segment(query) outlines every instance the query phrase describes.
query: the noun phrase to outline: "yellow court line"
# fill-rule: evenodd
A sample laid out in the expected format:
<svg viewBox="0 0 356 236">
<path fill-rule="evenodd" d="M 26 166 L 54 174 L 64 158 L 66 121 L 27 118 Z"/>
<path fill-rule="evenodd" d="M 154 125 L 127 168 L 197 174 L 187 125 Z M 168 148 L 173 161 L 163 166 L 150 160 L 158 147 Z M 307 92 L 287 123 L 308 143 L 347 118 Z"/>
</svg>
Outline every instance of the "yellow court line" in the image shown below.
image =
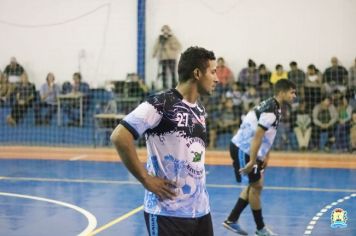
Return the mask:
<svg viewBox="0 0 356 236">
<path fill-rule="evenodd" d="M 90 232 L 89 236 L 93 236 L 97 234 L 118 223 L 133 215 L 142 210 L 143 210 L 143 205 L 142 205 L 138 207 L 122 216 L 104 225 L 99 228 L 98 228 L 91 233 Z"/>
</svg>

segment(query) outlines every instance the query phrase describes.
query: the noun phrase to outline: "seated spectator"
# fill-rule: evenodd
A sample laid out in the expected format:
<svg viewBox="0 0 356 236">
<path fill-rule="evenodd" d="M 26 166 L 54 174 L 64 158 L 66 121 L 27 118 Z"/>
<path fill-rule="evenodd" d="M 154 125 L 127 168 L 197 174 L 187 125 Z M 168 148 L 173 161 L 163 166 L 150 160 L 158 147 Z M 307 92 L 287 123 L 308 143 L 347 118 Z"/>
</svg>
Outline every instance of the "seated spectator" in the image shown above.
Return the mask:
<svg viewBox="0 0 356 236">
<path fill-rule="evenodd" d="M 288 79 L 288 75 L 286 71 L 284 71 L 283 66 L 279 64 L 277 64 L 275 68 L 277 70 L 273 72 L 271 76 L 270 81 L 273 84 L 275 84 L 278 80 L 283 79 Z"/>
<path fill-rule="evenodd" d="M 137 73 L 130 73 L 128 74 L 127 75 L 126 82 L 128 83 L 127 85 L 132 82 L 136 84 L 131 84 L 135 86 L 128 86 L 128 94 L 126 94 L 130 97 L 132 96 L 136 97 L 140 97 L 143 98 L 148 95 L 149 91 L 149 89 L 147 85 L 145 83 L 143 79 L 141 79 Z"/>
<path fill-rule="evenodd" d="M 25 71 L 23 67 L 18 63 L 15 57 L 11 57 L 10 64 L 5 67 L 4 74 L 7 76 L 10 83 L 15 83 L 20 82 L 20 77 Z"/>
<path fill-rule="evenodd" d="M 56 113 L 57 105 L 57 96 L 58 96 L 60 92 L 60 88 L 55 82 L 55 77 L 53 73 L 48 73 L 47 77 L 46 78 L 46 82 L 41 86 L 40 91 L 40 101 L 36 104 L 35 105 L 35 125 L 39 125 L 43 124 L 48 125 L 52 118 L 54 113 Z M 43 119 L 42 117 L 42 109 L 44 108 L 48 109 L 45 115 Z"/>
<path fill-rule="evenodd" d="M 233 106 L 234 116 L 237 117 L 241 117 L 241 116 L 243 112 L 243 102 L 242 100 L 243 92 L 241 88 L 238 83 L 233 83 L 232 86 L 231 91 L 230 89 L 225 93 L 225 97 L 227 98 L 231 98 L 233 102 Z"/>
<path fill-rule="evenodd" d="M 241 70 L 238 77 L 238 81 L 244 91 L 248 88 L 246 87 L 250 87 L 252 86 L 257 87 L 259 84 L 260 83 L 259 72 L 256 67 L 256 63 L 253 60 L 249 59 L 248 62 L 248 67 L 245 68 Z"/>
<path fill-rule="evenodd" d="M 257 105 L 260 101 L 260 98 L 258 93 L 255 87 L 252 86 L 247 88 L 246 93 L 245 91 L 242 97 L 243 103 L 243 107 L 244 113 L 247 113 L 249 111 L 251 104 Z"/>
<path fill-rule="evenodd" d="M 221 111 L 221 105 L 222 95 L 221 97 L 218 93 L 214 93 L 210 96 L 202 96 L 201 98 L 202 102 L 204 105 L 207 112 L 206 125 L 207 129 L 208 137 L 209 148 L 214 148 L 215 146 L 217 128 L 217 124 L 216 120 L 220 117 Z"/>
<path fill-rule="evenodd" d="M 272 96 L 273 96 L 273 89 L 272 85 L 270 81 L 271 73 L 266 67 L 264 64 L 261 64 L 258 69 L 259 73 L 260 84 L 259 85 L 259 91 L 261 100 L 264 100 Z"/>
<path fill-rule="evenodd" d="M 356 59 L 355 57 L 354 63 L 352 67 L 351 66 L 349 72 L 350 74 L 348 84 L 348 88 L 354 90 L 356 90 Z"/>
<path fill-rule="evenodd" d="M 31 106 L 33 101 L 35 97 L 35 91 L 36 93 L 35 85 L 29 82 L 28 78 L 26 73 L 24 73 L 20 76 L 21 82 L 17 83 L 14 91 L 15 97 L 15 102 L 13 106 L 11 108 L 11 113 L 7 118 L 7 123 L 12 126 L 15 126 L 24 116 L 27 112 L 29 107 Z"/>
<path fill-rule="evenodd" d="M 338 114 L 338 121 L 336 129 L 336 133 L 335 137 L 336 141 L 336 148 L 341 151 L 345 152 L 349 151 L 350 147 L 350 135 L 351 125 L 352 111 L 352 107 L 348 104 L 348 100 L 345 96 L 341 96 L 338 103 L 336 107 Z"/>
<path fill-rule="evenodd" d="M 293 130 L 296 136 L 298 144 L 299 150 L 305 151 L 308 148 L 311 136 L 312 131 L 311 124 L 312 121 L 310 113 L 307 112 L 305 102 L 301 100 L 298 107 L 296 111 L 293 112 Z"/>
<path fill-rule="evenodd" d="M 310 64 L 307 68 L 306 78 L 304 88 L 304 96 L 306 104 L 306 108 L 309 113 L 312 113 L 312 109 L 321 101 L 321 98 L 324 94 L 324 88 L 322 82 L 322 76 L 318 69 L 312 64 Z"/>
<path fill-rule="evenodd" d="M 335 137 L 334 135 L 336 123 L 338 119 L 338 115 L 337 111 L 335 107 L 332 103 L 331 98 L 326 96 L 322 98 L 321 102 L 314 107 L 313 112 L 313 130 L 312 134 L 313 138 L 314 148 L 316 148 L 319 146 L 320 149 L 324 149 L 325 151 L 329 151 L 332 147 L 335 142 Z M 321 133 L 326 134 L 327 138 L 325 147 L 320 141 Z"/>
<path fill-rule="evenodd" d="M 237 130 L 238 126 L 240 123 L 240 117 L 235 116 L 233 109 L 233 99 L 231 98 L 225 98 L 225 101 L 223 102 L 222 111 L 224 112 L 221 112 L 220 117 L 217 121 L 218 125 L 218 129 L 220 133 L 227 133 L 234 134 Z"/>
<path fill-rule="evenodd" d="M 352 153 L 356 153 L 356 109 L 354 109 L 352 113 L 351 126 L 351 135 L 350 133 L 351 147 Z"/>
<path fill-rule="evenodd" d="M 230 86 L 233 82 L 233 74 L 229 67 L 227 66 L 226 66 L 224 58 L 220 57 L 217 60 L 217 64 L 216 73 L 219 80 L 219 82 L 217 85 L 216 91 L 221 94 L 222 93 L 226 92 Z"/>
<path fill-rule="evenodd" d="M 13 93 L 15 86 L 15 85 L 10 83 L 8 80 L 7 76 L 4 74 L 0 74 L 0 107 L 6 105 L 10 105 L 10 102 L 11 96 Z"/>
<path fill-rule="evenodd" d="M 290 69 L 291 69 L 288 73 L 288 79 L 292 81 L 296 84 L 297 96 L 298 99 L 304 99 L 304 92 L 305 74 L 303 70 L 299 69 L 297 63 L 294 61 L 293 60 L 290 64 Z"/>
<path fill-rule="evenodd" d="M 240 123 L 240 119 L 234 115 L 233 106 L 233 101 L 231 97 L 224 99 L 222 107 L 216 120 L 215 119 L 216 125 L 215 129 L 210 130 L 210 148 L 211 148 L 215 147 L 217 136 L 220 134 L 229 134 L 233 135 L 237 130 L 238 127 Z"/>
<path fill-rule="evenodd" d="M 346 69 L 342 66 L 340 66 L 337 58 L 332 56 L 331 60 L 332 66 L 326 69 L 323 76 L 323 82 L 326 88 L 326 93 L 330 93 L 336 89 L 337 89 L 344 93 L 345 92 L 348 79 L 348 73 Z"/>
<path fill-rule="evenodd" d="M 291 122 L 291 107 L 288 103 L 284 103 L 282 104 L 281 105 L 281 118 L 278 127 L 275 140 L 274 145 L 275 150 L 284 150 L 291 146 L 290 139 L 291 129 L 292 131 Z"/>
<path fill-rule="evenodd" d="M 82 78 L 80 73 L 78 72 L 77 72 L 73 74 L 73 84 L 71 84 L 65 83 L 66 89 L 65 89 L 67 93 L 78 94 L 84 95 L 83 96 L 83 114 L 89 107 L 89 94 L 90 90 L 89 86 L 86 82 L 82 82 Z M 79 126 L 80 124 L 80 120 L 79 105 L 78 101 L 71 101 L 64 106 L 64 111 L 68 116 L 69 121 L 67 125 L 70 126 Z"/>
</svg>

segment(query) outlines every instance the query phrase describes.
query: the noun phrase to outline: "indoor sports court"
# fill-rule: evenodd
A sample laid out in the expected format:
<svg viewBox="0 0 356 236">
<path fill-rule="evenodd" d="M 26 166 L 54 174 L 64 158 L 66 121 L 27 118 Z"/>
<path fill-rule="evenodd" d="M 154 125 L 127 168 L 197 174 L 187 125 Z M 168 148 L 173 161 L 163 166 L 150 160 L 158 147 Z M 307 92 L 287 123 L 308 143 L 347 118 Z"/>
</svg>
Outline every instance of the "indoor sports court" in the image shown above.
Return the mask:
<svg viewBox="0 0 356 236">
<path fill-rule="evenodd" d="M 214 60 L 209 61 L 208 66 L 213 65 L 214 91 L 200 94 L 195 102 L 185 101 L 190 110 L 197 108 L 202 116 L 174 113 L 174 124 L 193 133 L 195 124 L 203 126 L 204 138 L 170 144 L 172 154 L 183 149 L 194 156 L 193 162 L 205 163 L 206 186 L 209 197 L 214 236 L 238 235 L 223 226 L 245 185 L 237 183 L 229 151 L 229 145 L 251 110 L 257 114 L 262 103 L 273 97 L 278 105 L 274 124 L 276 137 L 268 144 L 271 151 L 268 166 L 263 173 L 264 185 L 261 197 L 263 219 L 266 227 L 281 236 L 356 236 L 356 43 L 356 0 L 218 0 L 81 0 L 71 1 L 35 0 L 0 0 L 0 7 L 0 164 L 0 236 L 138 236 L 149 235 L 144 218 L 144 187 L 127 169 L 120 158 L 110 138 L 115 127 L 136 108 L 151 98 L 184 84 L 184 79 L 178 68 L 185 50 L 195 46 L 204 48 L 214 53 Z M 296 99 L 289 103 L 276 101 L 276 84 L 281 80 L 293 81 Z M 256 225 L 252 210 L 249 205 L 242 213 L 237 223 L 250 235 L 255 235 Z M 150 165 L 154 156 L 147 153 L 148 139 L 141 135 L 134 143 L 141 163 Z M 189 73 L 189 79 L 198 78 L 189 88 L 193 91 L 200 75 Z M 194 73 L 198 70 L 206 80 L 206 69 L 195 66 Z M 187 184 L 178 191 L 191 193 L 191 186 Z M 202 150 L 189 150 L 196 145 L 202 145 Z M 156 127 L 151 127 L 143 133 L 147 135 Z M 167 166 L 167 170 L 174 172 L 176 167 Z M 166 142 L 162 133 L 158 141 Z M 204 148 L 205 158 L 201 158 Z"/>
<path fill-rule="evenodd" d="M 143 223 L 143 187 L 126 170 L 118 160 L 113 150 L 104 149 L 24 148 L 16 146 L 1 149 L 0 185 L 1 211 L 1 235 L 91 235 L 147 235 L 146 227 Z M 271 165 L 265 172 L 265 191 L 262 198 L 266 222 L 281 235 L 352 235 L 356 234 L 355 219 L 355 211 L 356 191 L 354 181 L 356 177 L 356 162 L 353 155 L 329 155 L 277 153 L 272 156 Z M 235 202 L 241 188 L 235 181 L 229 158 L 225 152 L 211 151 L 207 156 L 207 183 L 211 204 L 215 235 L 236 235 L 221 225 Z M 335 207 L 344 209 L 348 214 L 347 227 L 342 229 L 331 229 L 331 212 Z M 241 222 L 249 232 L 253 234 L 254 226 L 252 217 L 247 210 L 241 217 Z M 144 151 L 140 151 L 140 156 L 144 156 Z"/>
</svg>

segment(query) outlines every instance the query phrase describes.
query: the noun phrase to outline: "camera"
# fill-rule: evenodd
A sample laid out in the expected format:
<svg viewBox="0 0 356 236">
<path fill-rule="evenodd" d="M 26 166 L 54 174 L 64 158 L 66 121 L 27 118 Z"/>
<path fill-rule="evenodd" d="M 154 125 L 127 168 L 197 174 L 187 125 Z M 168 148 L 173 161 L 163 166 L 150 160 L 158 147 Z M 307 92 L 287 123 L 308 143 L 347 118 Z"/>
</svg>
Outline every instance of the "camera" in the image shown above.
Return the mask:
<svg viewBox="0 0 356 236">
<path fill-rule="evenodd" d="M 167 41 L 170 36 L 170 35 L 165 34 L 161 34 L 159 37 L 159 41 L 162 45 L 163 44 Z"/>
</svg>

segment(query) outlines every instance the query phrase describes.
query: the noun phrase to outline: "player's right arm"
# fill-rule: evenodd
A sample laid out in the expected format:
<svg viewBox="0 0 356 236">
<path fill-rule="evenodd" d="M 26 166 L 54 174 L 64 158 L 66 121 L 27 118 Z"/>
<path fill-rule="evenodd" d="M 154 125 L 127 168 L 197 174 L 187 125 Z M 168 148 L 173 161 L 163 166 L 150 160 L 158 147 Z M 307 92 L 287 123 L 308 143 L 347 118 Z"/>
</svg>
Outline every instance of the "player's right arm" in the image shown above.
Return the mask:
<svg viewBox="0 0 356 236">
<path fill-rule="evenodd" d="M 240 173 L 245 175 L 250 173 L 255 165 L 256 165 L 257 156 L 260 146 L 261 148 L 262 140 L 263 138 L 266 130 L 260 126 L 257 126 L 256 132 L 252 140 L 250 150 L 250 158 L 249 162 L 245 165 L 245 167 L 240 169 Z"/>
<path fill-rule="evenodd" d="M 166 180 L 153 176 L 149 175 L 147 171 L 142 164 L 139 159 L 136 150 L 134 142 L 134 138 L 130 131 L 125 127 L 123 125 L 119 124 L 115 129 L 111 135 L 111 139 L 122 161 L 126 167 L 143 185 L 147 190 L 154 193 L 162 199 L 171 199 L 176 195 L 171 187 L 175 185 L 170 181 Z"/>
</svg>

